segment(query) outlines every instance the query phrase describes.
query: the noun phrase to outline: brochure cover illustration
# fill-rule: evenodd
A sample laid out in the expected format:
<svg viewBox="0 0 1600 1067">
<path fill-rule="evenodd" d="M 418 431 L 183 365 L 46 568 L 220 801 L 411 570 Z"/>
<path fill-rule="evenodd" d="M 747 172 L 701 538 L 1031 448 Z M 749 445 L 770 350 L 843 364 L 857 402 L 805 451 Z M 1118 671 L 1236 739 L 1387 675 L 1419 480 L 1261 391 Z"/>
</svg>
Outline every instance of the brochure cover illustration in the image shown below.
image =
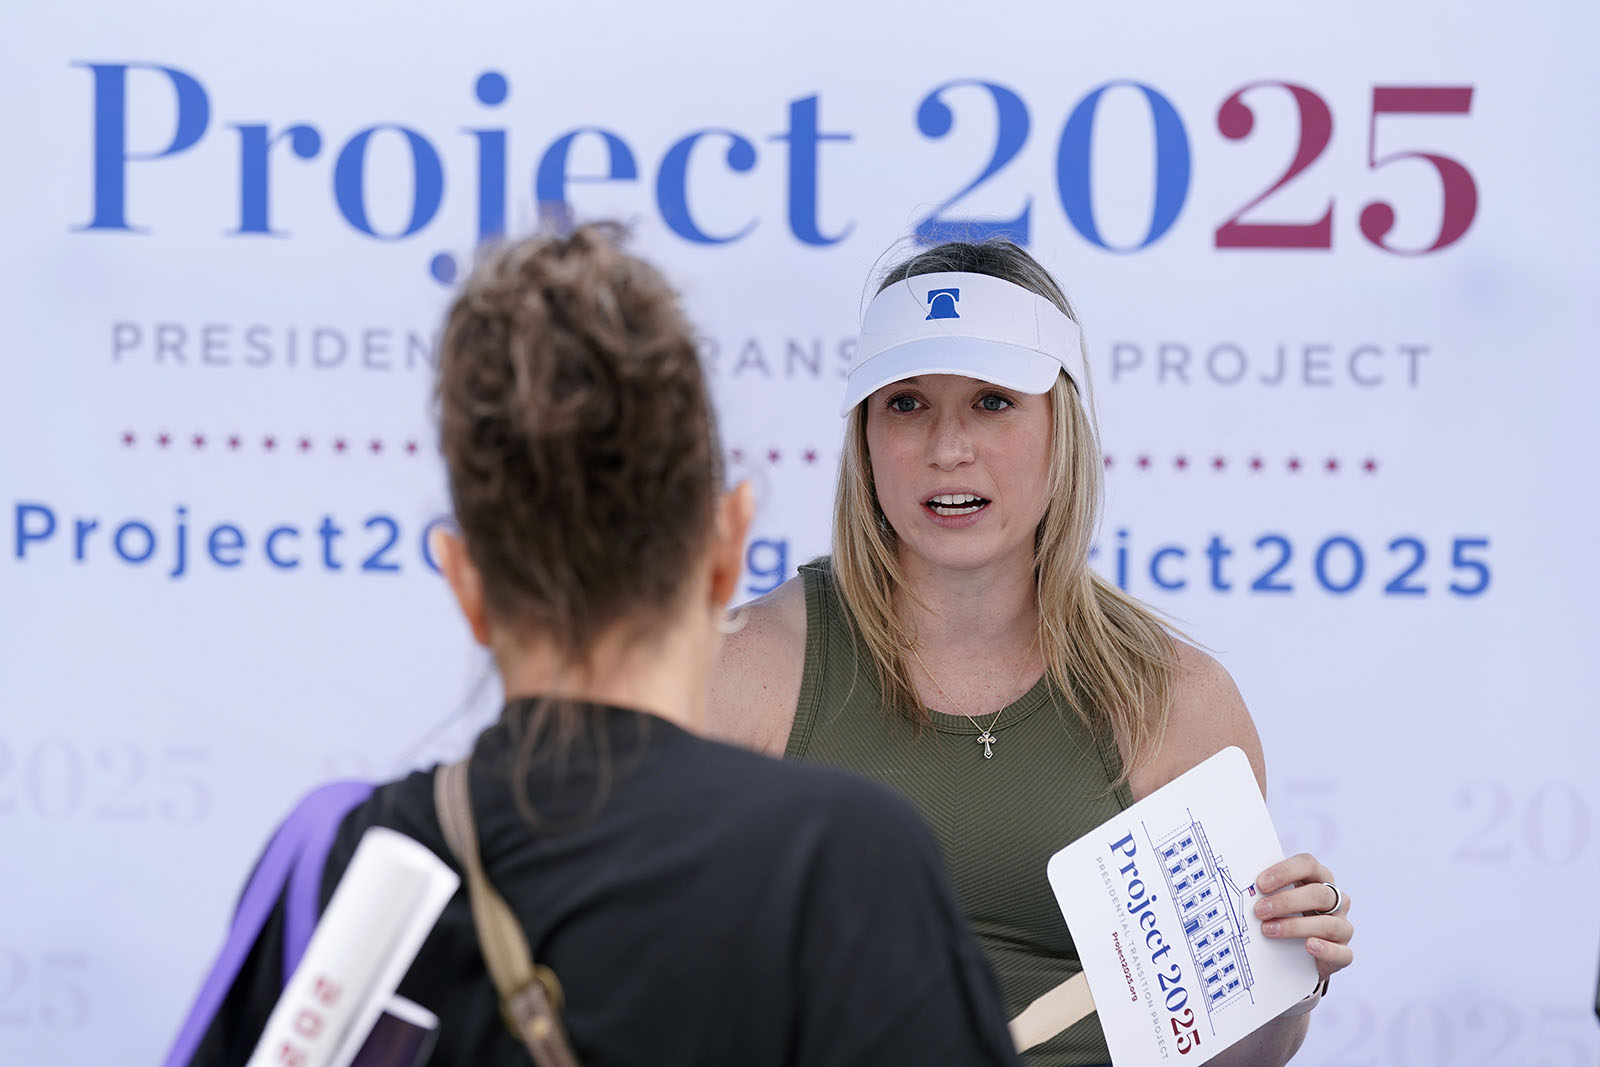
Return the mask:
<svg viewBox="0 0 1600 1067">
<path fill-rule="evenodd" d="M 1048 863 L 1047 874 L 1081 957 L 1115 1067 L 1165 1063 L 1201 1064 L 1309 995 L 1316 982 L 1316 966 L 1300 940 L 1268 940 L 1254 914 L 1255 875 L 1284 856 L 1246 755 L 1230 746 L 1055 854 Z"/>
</svg>

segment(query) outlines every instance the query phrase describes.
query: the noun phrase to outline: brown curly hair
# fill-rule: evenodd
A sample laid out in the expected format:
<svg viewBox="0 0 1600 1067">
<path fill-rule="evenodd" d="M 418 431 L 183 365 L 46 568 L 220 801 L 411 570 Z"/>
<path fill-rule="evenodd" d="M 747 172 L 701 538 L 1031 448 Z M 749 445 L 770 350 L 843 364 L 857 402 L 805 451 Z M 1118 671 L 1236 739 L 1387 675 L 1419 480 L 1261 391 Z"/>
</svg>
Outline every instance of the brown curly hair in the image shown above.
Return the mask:
<svg viewBox="0 0 1600 1067">
<path fill-rule="evenodd" d="M 588 224 L 562 236 L 540 236 L 506 244 L 486 255 L 451 306 L 443 331 L 435 397 L 453 507 L 470 557 L 482 579 L 486 610 L 498 624 L 553 642 L 569 661 L 584 662 L 598 637 L 619 623 L 643 638 L 675 607 L 688 575 L 709 543 L 721 476 L 712 409 L 690 325 L 675 293 L 654 267 L 621 249 L 625 231 L 613 224 Z"/>
</svg>

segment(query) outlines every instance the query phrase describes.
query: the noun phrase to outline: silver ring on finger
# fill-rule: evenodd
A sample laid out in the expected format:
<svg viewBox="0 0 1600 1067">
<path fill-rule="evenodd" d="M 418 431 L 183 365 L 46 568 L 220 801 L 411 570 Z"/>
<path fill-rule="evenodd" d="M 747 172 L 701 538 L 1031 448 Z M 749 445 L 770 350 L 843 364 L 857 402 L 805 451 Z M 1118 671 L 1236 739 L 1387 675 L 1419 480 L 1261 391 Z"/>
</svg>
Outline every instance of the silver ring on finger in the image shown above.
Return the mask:
<svg viewBox="0 0 1600 1067">
<path fill-rule="evenodd" d="M 1340 889 L 1331 883 L 1322 882 L 1322 884 L 1332 891 L 1334 895 L 1334 901 L 1331 907 L 1327 909 L 1318 911 L 1312 911 L 1306 914 L 1315 915 L 1328 915 L 1335 914 L 1340 911 L 1344 902 L 1344 898 Z"/>
</svg>

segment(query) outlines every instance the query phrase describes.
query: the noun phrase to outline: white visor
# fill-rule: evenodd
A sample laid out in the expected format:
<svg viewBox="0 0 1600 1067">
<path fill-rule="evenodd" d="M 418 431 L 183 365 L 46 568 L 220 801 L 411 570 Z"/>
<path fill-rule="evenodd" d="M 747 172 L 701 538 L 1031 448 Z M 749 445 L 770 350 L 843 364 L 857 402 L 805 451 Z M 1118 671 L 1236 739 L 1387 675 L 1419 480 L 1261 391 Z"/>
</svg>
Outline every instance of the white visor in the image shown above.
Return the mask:
<svg viewBox="0 0 1600 1067">
<path fill-rule="evenodd" d="M 912 276 L 881 291 L 867 307 L 849 371 L 841 415 L 845 415 L 870 394 L 890 383 L 925 374 L 961 375 L 1027 394 L 1047 393 L 1063 370 L 1077 383 L 1083 383 L 1081 342 L 1078 326 L 1050 301 L 1019 285 L 982 273 L 943 272 Z"/>
</svg>

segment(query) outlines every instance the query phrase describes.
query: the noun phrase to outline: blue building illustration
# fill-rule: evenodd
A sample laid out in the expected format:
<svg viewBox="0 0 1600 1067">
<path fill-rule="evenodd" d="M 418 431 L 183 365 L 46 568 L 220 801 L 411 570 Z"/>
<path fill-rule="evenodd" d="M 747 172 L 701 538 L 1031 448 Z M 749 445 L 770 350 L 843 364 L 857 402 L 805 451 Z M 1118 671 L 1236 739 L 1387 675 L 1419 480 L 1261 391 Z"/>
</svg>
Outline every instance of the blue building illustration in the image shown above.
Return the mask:
<svg viewBox="0 0 1600 1067">
<path fill-rule="evenodd" d="M 1246 947 L 1249 940 L 1243 914 L 1245 893 L 1234 884 L 1225 863 L 1212 851 L 1200 821 L 1190 821 L 1156 842 L 1169 892 L 1182 921 L 1188 948 L 1204 992 L 1201 1001 L 1210 1015 L 1243 998 L 1253 999 L 1253 981 Z M 1253 884 L 1247 892 L 1254 894 Z"/>
</svg>

